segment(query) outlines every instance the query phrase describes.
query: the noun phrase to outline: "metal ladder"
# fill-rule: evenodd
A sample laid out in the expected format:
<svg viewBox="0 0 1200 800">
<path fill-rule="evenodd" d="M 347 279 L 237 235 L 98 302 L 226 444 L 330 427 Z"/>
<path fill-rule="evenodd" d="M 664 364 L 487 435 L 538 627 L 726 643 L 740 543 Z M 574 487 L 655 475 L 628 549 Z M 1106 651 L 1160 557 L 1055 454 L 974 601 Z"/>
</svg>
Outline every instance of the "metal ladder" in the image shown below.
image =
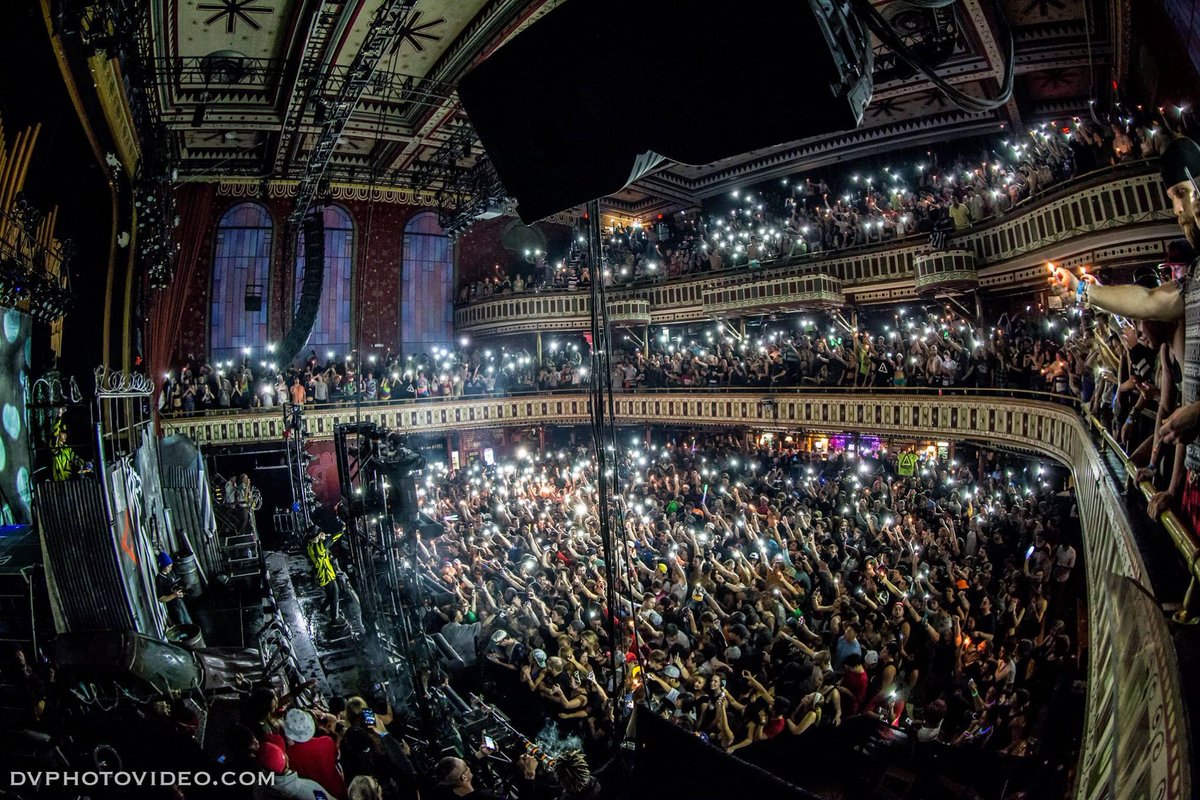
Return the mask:
<svg viewBox="0 0 1200 800">
<path fill-rule="evenodd" d="M 218 487 L 214 489 L 215 511 L 219 549 L 229 579 L 256 578 L 261 576 L 261 553 L 254 512 L 249 511 L 249 531 L 242 531 L 239 516 L 235 508 L 226 504 L 225 499 L 224 481 L 218 477 Z"/>
</svg>

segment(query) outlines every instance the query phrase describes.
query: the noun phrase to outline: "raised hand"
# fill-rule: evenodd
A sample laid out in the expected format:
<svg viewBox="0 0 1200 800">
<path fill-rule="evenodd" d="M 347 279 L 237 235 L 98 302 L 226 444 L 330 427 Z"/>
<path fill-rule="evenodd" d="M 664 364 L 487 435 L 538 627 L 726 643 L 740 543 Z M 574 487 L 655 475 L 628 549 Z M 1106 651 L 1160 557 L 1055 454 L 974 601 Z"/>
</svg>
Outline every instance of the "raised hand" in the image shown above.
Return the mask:
<svg viewBox="0 0 1200 800">
<path fill-rule="evenodd" d="M 1049 279 L 1051 295 L 1071 301 L 1077 290 L 1079 280 L 1067 270 L 1050 264 L 1049 270 L 1050 272 Z"/>
</svg>

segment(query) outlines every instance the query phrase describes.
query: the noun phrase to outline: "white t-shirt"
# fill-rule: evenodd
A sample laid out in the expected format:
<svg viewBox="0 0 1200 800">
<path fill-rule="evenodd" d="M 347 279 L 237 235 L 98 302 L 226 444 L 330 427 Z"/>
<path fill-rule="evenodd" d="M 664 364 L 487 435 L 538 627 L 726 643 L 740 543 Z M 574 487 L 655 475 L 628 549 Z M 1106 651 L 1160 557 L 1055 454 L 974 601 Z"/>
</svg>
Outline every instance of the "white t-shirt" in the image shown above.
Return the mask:
<svg viewBox="0 0 1200 800">
<path fill-rule="evenodd" d="M 943 384 L 947 386 L 952 385 L 956 376 L 957 364 L 949 355 L 944 355 L 941 361 L 941 372 Z"/>
<path fill-rule="evenodd" d="M 1065 548 L 1060 546 L 1056 551 L 1055 560 L 1055 578 L 1060 584 L 1069 580 L 1070 574 L 1076 562 L 1077 555 L 1075 550 L 1068 545 Z"/>
</svg>

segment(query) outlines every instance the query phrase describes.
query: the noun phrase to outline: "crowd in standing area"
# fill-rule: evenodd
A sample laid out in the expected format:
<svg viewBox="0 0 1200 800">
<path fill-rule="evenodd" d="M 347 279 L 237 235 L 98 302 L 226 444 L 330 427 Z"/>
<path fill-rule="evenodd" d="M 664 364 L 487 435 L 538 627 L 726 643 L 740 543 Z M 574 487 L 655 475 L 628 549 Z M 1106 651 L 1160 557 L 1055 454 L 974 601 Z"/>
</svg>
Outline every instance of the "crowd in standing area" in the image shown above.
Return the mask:
<svg viewBox="0 0 1200 800">
<path fill-rule="evenodd" d="M 550 451 L 487 468 L 478 466 L 425 479 L 425 511 L 444 525 L 444 533 L 419 541 L 419 558 L 428 575 L 444 590 L 425 616 L 428 629 L 441 632 L 468 663 L 485 662 L 503 698 L 526 692 L 564 730 L 594 743 L 613 730 L 613 712 L 639 702 L 716 746 L 735 753 L 775 738 L 805 737 L 864 716 L 907 730 L 917 739 L 1012 756 L 1035 755 L 1048 707 L 1077 672 L 1074 630 L 1077 522 L 1072 493 L 1052 483 L 1034 463 L 1009 464 L 989 451 L 978 464 L 914 454 L 856 458 L 846 452 L 824 457 L 787 446 L 754 446 L 730 435 L 646 445 L 638 441 L 620 451 L 623 571 L 618 573 L 617 606 L 609 606 L 605 554 L 599 537 L 594 466 L 585 451 Z"/>
</svg>

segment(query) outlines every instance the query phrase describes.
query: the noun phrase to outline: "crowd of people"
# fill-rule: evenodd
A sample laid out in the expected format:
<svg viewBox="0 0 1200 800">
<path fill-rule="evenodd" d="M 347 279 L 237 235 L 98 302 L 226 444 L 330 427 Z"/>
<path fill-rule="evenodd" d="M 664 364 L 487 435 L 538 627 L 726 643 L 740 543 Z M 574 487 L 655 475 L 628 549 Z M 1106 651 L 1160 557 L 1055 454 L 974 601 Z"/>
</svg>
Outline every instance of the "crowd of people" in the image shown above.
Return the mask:
<svg viewBox="0 0 1200 800">
<path fill-rule="evenodd" d="M 1078 670 L 1073 632 L 1077 529 L 1073 495 L 1033 463 L 1010 463 L 988 451 L 972 464 L 931 453 L 814 454 L 780 442 L 749 443 L 730 435 L 619 447 L 621 526 L 616 595 L 610 595 L 596 503 L 595 467 L 584 449 L 523 455 L 512 462 L 428 477 L 422 490 L 425 509 L 445 530 L 418 542 L 420 565 L 440 589 L 425 619 L 429 632 L 440 632 L 469 665 L 480 664 L 514 706 L 534 704 L 565 731 L 589 743 L 602 740 L 636 702 L 719 748 L 748 755 L 767 740 L 821 735 L 852 720 L 868 719 L 919 740 L 1020 757 L 1036 755 L 1048 706 Z"/>
<path fill-rule="evenodd" d="M 703 334 L 702 339 L 652 338 L 648 356 L 644 348 L 627 350 L 614 359 L 613 386 L 626 389 L 711 387 L 758 388 L 819 386 L 868 387 L 940 387 L 1017 388 L 1078 395 L 1078 343 L 1068 335 L 1072 329 L 1065 320 L 1032 310 L 986 330 L 955 313 L 897 313 L 888 325 L 848 332 L 820 330 L 810 317 L 752 338 L 718 325 Z"/>
<path fill-rule="evenodd" d="M 899 311 L 885 324 L 864 322 L 855 332 L 828 328 L 829 320 L 800 315 L 744 335 L 721 322 L 689 339 L 664 329 L 645 342 L 626 338 L 613 354 L 612 387 L 626 390 L 686 388 L 883 387 L 939 387 L 1020 388 L 1091 397 L 1098 355 L 1094 355 L 1092 326 L 1030 306 L 1030 311 L 1000 318 L 996 326 L 985 329 L 950 309 Z M 285 370 L 264 362 L 256 372 L 249 360 L 212 367 L 190 357 L 164 382 L 161 410 L 183 414 L 228 409 L 252 409 L 290 404 L 314 405 L 582 390 L 590 384 L 590 347 L 582 337 L 547 341 L 540 362 L 535 351 L 517 346 L 440 348 L 406 359 L 390 353 L 358 363 L 351 358 L 321 362 L 313 352 L 305 364 Z"/>
<path fill-rule="evenodd" d="M 313 350 L 303 365 L 283 367 L 263 360 L 256 369 L 249 358 L 212 365 L 189 355 L 177 368 L 165 376 L 160 397 L 160 411 L 179 414 L 225 410 L 244 410 L 295 405 L 365 403 L 517 393 L 587 385 L 589 370 L 580 344 L 576 343 L 545 353 L 541 363 L 527 348 L 499 346 L 494 349 L 480 347 L 436 348 L 403 358 L 392 352 L 356 360 L 353 354 L 341 358 L 331 352 L 323 362 Z"/>
<path fill-rule="evenodd" d="M 947 156 L 930 150 L 914 163 L 846 177 L 841 192 L 833 191 L 825 178 L 788 179 L 771 191 L 735 192 L 733 208 L 648 224 L 616 225 L 606 232 L 604 279 L 614 283 L 687 274 L 903 238 L 913 234 L 950 234 L 993 216 L 1063 180 L 1111 164 L 1161 155 L 1175 133 L 1164 114 L 1118 106 L 1108 115 L 1035 128 L 1026 136 Z M 1057 333 L 1019 336 L 1006 329 L 994 334 L 952 328 L 941 344 L 913 334 L 908 326 L 825 337 L 807 329 L 794 336 L 783 330 L 772 343 L 730 342 L 724 333 L 698 347 L 679 344 L 673 352 L 652 342 L 648 357 L 630 352 L 620 365 L 620 383 L 627 386 L 920 385 L 1025 386 L 1083 395 L 1087 369 L 1078 346 L 1064 346 Z M 303 366 L 279 366 L 267 360 L 205 364 L 190 356 L 166 377 L 160 408 L 182 414 L 221 408 L 246 409 L 290 403 L 368 402 L 547 390 L 587 385 L 588 371 L 577 343 L 574 351 L 543 354 L 540 362 L 527 348 L 442 348 L 402 359 L 389 352 L 356 364 L 350 356 L 319 361 L 315 351 Z M 510 275 L 461 287 L 461 303 L 503 291 L 586 288 L 593 279 L 582 234 L 559 261 L 542 250 L 530 250 Z"/>
<path fill-rule="evenodd" d="M 970 151 L 946 153 L 930 150 L 908 163 L 885 166 L 877 172 L 839 175 L 844 185 L 832 189 L 830 178 L 822 175 L 783 179 L 779 185 L 764 189 L 732 192 L 733 204 L 721 200 L 699 214 L 678 215 L 674 220 L 648 223 L 615 221 L 604 229 L 605 281 L 612 285 L 662 279 L 841 250 L 919 235 L 938 243 L 1064 181 L 1102 167 L 1160 155 L 1169 143 L 1173 128 L 1163 113 L 1117 106 L 1110 114 L 1058 123 L 1044 123 L 1022 136 L 989 143 Z M 582 235 L 577 235 L 560 260 L 540 251 L 528 252 L 506 274 L 461 285 L 458 300 L 463 303 L 507 293 L 588 288 L 593 278 Z"/>
</svg>

